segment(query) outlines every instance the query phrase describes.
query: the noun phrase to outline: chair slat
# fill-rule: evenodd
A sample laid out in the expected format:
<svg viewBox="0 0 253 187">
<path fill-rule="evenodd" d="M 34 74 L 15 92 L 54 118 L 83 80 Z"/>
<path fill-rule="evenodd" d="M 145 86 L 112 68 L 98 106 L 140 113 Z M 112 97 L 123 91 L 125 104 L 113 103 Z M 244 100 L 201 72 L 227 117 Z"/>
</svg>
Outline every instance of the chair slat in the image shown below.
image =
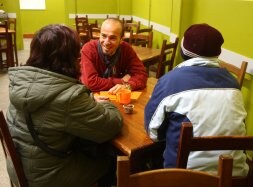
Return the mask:
<svg viewBox="0 0 253 187">
<path fill-rule="evenodd" d="M 178 147 L 177 164 L 177 168 L 187 168 L 188 157 L 191 151 L 202 151 L 223 150 L 253 150 L 253 136 L 209 136 L 193 137 L 193 125 L 189 122 L 182 123 L 180 138 Z M 253 174 L 252 170 L 253 164 L 253 160 L 248 162 L 250 169 L 247 176 L 240 176 L 232 178 L 232 187 L 249 187 L 253 185 Z"/>
</svg>

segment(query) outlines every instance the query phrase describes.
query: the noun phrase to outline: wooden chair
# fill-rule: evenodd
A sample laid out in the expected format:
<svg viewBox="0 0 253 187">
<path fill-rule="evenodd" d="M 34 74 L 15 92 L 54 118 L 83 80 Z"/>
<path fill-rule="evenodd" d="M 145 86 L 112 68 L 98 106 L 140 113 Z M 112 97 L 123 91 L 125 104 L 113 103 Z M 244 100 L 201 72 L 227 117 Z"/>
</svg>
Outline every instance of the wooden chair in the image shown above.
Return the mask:
<svg viewBox="0 0 253 187">
<path fill-rule="evenodd" d="M 90 36 L 90 31 L 88 27 L 87 28 L 88 24 L 88 20 L 81 18 L 80 19 L 76 18 L 75 22 L 76 26 L 76 30 L 79 35 L 81 42 L 81 46 L 83 45 L 89 41 L 90 41 L 91 37 Z"/>
<path fill-rule="evenodd" d="M 218 175 L 213 175 L 206 172 L 194 171 L 194 170 L 174 168 L 166 169 L 159 169 L 142 172 L 137 173 L 133 174 L 130 174 L 130 167 L 129 158 L 126 156 L 118 156 L 117 161 L 117 187 L 177 187 L 231 187 L 232 168 L 233 160 L 229 155 L 221 155 L 219 159 L 219 170 Z"/>
<path fill-rule="evenodd" d="M 84 17 L 78 17 L 78 15 L 76 15 L 75 20 L 76 30 L 78 30 L 77 26 L 79 25 L 77 24 L 81 22 L 82 23 L 87 23 L 88 25 L 88 15 L 87 15 Z"/>
<path fill-rule="evenodd" d="M 9 57 L 8 53 L 9 55 L 8 42 L 9 42 L 8 35 L 9 34 L 8 31 L 8 22 L 6 21 L 2 22 L 4 23 L 0 23 L 0 27 L 3 31 L 0 35 L 0 69 L 7 68 L 10 66 L 9 61 Z"/>
<path fill-rule="evenodd" d="M 8 18 L 8 28 L 14 31 L 15 31 L 12 35 L 12 44 L 14 52 L 15 58 L 15 65 L 17 66 L 19 65 L 18 60 L 17 46 L 16 31 L 17 33 L 16 28 L 16 18 Z"/>
<path fill-rule="evenodd" d="M 153 26 L 149 27 L 151 28 L 139 29 L 138 29 L 137 33 L 134 34 L 132 29 L 130 32 L 129 43 L 132 45 L 145 47 L 150 48 L 152 48 L 153 34 Z"/>
<path fill-rule="evenodd" d="M 158 62 L 157 66 L 153 65 L 151 66 L 149 70 L 153 72 L 156 72 L 156 78 L 160 78 L 163 74 L 164 75 L 166 67 L 168 67 L 168 71 L 172 70 L 173 69 L 174 61 L 176 53 L 179 40 L 179 39 L 177 36 L 174 43 L 167 43 L 167 40 L 163 40 L 161 51 L 160 58 L 158 61 Z"/>
<path fill-rule="evenodd" d="M 220 67 L 226 68 L 226 69 L 237 77 L 237 80 L 239 84 L 240 88 L 242 87 L 244 78 L 246 71 L 248 63 L 249 62 L 244 61 L 241 63 L 241 67 L 239 69 L 238 67 L 223 61 L 220 61 Z"/>
<path fill-rule="evenodd" d="M 17 151 L 16 150 L 15 146 L 9 131 L 4 115 L 2 110 L 0 110 L 0 136 L 1 142 L 4 152 L 7 161 L 7 158 L 12 164 L 14 168 L 17 178 L 17 180 L 13 181 L 11 179 L 11 186 L 14 187 L 14 186 L 21 187 L 28 187 L 28 186 L 21 161 L 21 160 Z"/>
<path fill-rule="evenodd" d="M 83 45 L 89 41 L 91 39 L 98 39 L 100 35 L 100 29 L 98 27 L 98 22 L 96 19 L 94 23 L 89 23 L 88 17 L 86 14 L 86 17 L 80 17 L 76 16 L 75 18 L 76 30 L 78 33 L 80 37 L 81 41 L 81 45 Z"/>
<path fill-rule="evenodd" d="M 133 31 L 134 35 L 140 28 L 140 21 L 136 22 L 128 23 L 125 22 L 123 25 L 124 27 L 124 36 L 123 40 L 127 42 L 129 42 L 130 36 L 130 32 Z"/>
<path fill-rule="evenodd" d="M 136 22 L 132 22 L 132 23 L 125 22 L 124 25 L 124 31 L 126 32 L 130 32 L 132 29 L 135 33 L 136 32 L 140 29 L 140 21 Z"/>
<path fill-rule="evenodd" d="M 190 152 L 193 151 L 199 151 L 222 150 L 253 150 L 253 136 L 211 136 L 193 137 L 193 128 L 191 123 L 189 122 L 184 122 L 182 125 L 181 129 L 181 133 L 179 143 L 177 159 L 177 168 L 185 168 L 187 167 L 188 157 Z M 235 187 L 252 187 L 253 185 L 253 171 L 252 173 L 253 160 L 252 160 L 248 162 L 250 169 L 248 175 L 248 176 L 243 177 L 237 176 L 239 177 L 232 177 L 232 186 Z"/>
<path fill-rule="evenodd" d="M 90 38 L 93 39 L 99 39 L 100 35 L 100 29 L 98 25 L 98 21 L 96 19 L 94 23 L 89 23 L 90 34 Z"/>
<path fill-rule="evenodd" d="M 122 22 L 123 24 L 126 23 L 133 23 L 133 17 L 132 17 L 129 19 L 122 18 Z"/>
<path fill-rule="evenodd" d="M 167 43 L 167 40 L 163 40 L 160 56 L 157 63 L 158 64 L 152 65 L 148 68 L 148 71 L 154 72 L 156 77 L 156 78 L 160 78 L 165 72 L 166 66 L 168 66 L 168 71 L 172 70 L 174 63 L 174 61 L 178 44 L 179 39 L 177 36 L 174 43 Z"/>
</svg>

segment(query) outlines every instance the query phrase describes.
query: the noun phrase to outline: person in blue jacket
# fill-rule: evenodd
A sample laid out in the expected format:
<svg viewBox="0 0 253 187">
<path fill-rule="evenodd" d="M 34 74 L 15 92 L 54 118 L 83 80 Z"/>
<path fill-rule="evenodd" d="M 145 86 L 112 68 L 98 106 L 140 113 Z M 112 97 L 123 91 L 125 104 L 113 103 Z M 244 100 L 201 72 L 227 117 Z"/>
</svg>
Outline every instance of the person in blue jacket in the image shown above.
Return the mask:
<svg viewBox="0 0 253 187">
<path fill-rule="evenodd" d="M 194 136 L 232 135 L 245 135 L 246 133 L 244 121 L 246 116 L 242 95 L 237 81 L 225 68 L 220 68 L 218 57 L 221 52 L 221 47 L 224 41 L 222 34 L 216 29 L 207 24 L 194 24 L 185 31 L 181 44 L 181 52 L 182 56 L 185 61 L 180 64 L 171 71 L 159 79 L 150 99 L 145 108 L 145 127 L 148 134 L 154 141 L 166 141 L 165 149 L 163 153 L 163 166 L 166 168 L 176 167 L 177 150 L 180 136 L 180 130 L 182 122 L 191 122 L 193 125 L 193 130 Z M 213 173 L 217 172 L 218 160 L 218 156 L 225 153 L 230 154 L 234 157 L 234 161 L 233 176 L 246 175 L 248 171 L 246 161 L 246 155 L 241 151 L 199 151 L 190 153 L 187 167 L 193 169 L 207 171 Z"/>
</svg>

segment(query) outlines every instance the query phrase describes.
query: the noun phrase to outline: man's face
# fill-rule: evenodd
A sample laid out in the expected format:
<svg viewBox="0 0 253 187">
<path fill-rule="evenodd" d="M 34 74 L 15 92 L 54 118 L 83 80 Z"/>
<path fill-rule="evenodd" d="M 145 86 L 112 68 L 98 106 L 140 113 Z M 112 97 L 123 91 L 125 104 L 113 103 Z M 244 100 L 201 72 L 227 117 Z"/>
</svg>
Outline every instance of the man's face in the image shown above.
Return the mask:
<svg viewBox="0 0 253 187">
<path fill-rule="evenodd" d="M 117 49 L 120 44 L 121 40 L 121 36 L 122 30 L 121 24 L 114 20 L 107 20 L 102 24 L 100 38 L 100 43 L 104 54 L 111 56 L 112 55 L 116 52 Z"/>
</svg>

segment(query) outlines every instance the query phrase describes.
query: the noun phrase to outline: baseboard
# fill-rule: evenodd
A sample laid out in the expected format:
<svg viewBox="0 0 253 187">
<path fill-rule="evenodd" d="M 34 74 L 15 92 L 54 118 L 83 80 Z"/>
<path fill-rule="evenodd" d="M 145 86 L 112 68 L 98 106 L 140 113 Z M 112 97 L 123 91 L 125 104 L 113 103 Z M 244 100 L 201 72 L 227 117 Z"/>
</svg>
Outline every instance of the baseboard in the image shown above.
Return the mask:
<svg viewBox="0 0 253 187">
<path fill-rule="evenodd" d="M 33 35 L 35 34 L 23 34 L 23 38 L 33 38 Z"/>
</svg>

